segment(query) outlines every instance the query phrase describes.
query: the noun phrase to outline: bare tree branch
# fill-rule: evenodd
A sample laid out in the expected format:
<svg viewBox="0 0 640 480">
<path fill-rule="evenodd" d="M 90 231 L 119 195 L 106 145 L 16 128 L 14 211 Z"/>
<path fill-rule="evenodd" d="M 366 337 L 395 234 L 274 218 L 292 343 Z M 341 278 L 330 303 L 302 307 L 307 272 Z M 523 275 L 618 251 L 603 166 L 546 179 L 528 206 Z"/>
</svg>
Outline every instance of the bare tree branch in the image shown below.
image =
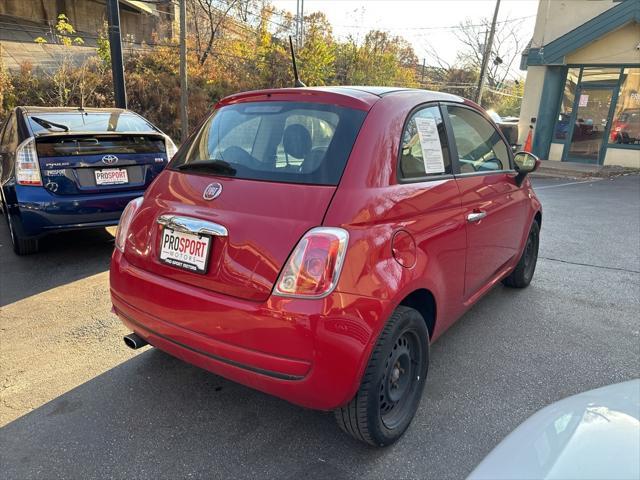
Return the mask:
<svg viewBox="0 0 640 480">
<path fill-rule="evenodd" d="M 220 27 L 229 14 L 231 10 L 236 4 L 238 0 L 233 0 L 226 4 L 223 10 L 218 8 L 213 4 L 213 0 L 197 0 L 199 5 L 208 18 L 209 25 L 208 40 L 206 46 L 199 58 L 200 65 L 204 64 L 212 51 L 214 42 Z"/>
</svg>

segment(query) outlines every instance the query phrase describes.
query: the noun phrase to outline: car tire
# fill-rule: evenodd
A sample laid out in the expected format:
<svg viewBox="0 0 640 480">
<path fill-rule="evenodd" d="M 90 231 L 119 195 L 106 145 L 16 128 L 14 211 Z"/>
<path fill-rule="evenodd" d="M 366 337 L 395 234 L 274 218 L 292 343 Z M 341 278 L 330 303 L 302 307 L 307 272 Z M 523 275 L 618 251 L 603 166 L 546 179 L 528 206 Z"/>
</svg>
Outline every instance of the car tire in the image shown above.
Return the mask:
<svg viewBox="0 0 640 480">
<path fill-rule="evenodd" d="M 359 389 L 355 396 L 347 405 L 336 410 L 335 415 L 338 424 L 342 430 L 359 440 L 374 446 L 387 446 L 398 440 L 407 429 L 417 410 L 423 391 L 429 364 L 429 334 L 425 321 L 419 312 L 412 308 L 400 306 L 394 311 L 379 337 L 366 369 Z"/>
<path fill-rule="evenodd" d="M 502 282 L 505 286 L 513 288 L 525 288 L 530 284 L 534 274 L 537 262 L 539 246 L 539 239 L 540 227 L 538 222 L 534 221 L 531 227 L 524 250 L 520 259 L 514 270 Z"/>
<path fill-rule="evenodd" d="M 5 216 L 14 252 L 18 255 L 25 255 L 37 253 L 39 249 L 39 241 L 38 239 L 22 237 L 16 233 L 14 223 L 6 205 L 2 205 Z"/>
</svg>

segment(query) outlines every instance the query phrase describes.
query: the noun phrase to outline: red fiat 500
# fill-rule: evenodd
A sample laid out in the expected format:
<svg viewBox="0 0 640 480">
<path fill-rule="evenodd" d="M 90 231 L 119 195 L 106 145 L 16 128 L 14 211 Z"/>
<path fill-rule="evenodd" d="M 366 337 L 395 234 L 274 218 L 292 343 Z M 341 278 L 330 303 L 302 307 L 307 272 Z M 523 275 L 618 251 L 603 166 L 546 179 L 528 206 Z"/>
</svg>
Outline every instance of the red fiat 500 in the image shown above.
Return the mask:
<svg viewBox="0 0 640 480">
<path fill-rule="evenodd" d="M 177 357 L 222 376 L 305 407 L 335 411 L 339 426 L 358 439 L 380 447 L 394 442 L 406 430 L 418 406 L 428 370 L 429 346 L 469 307 L 500 281 L 513 288 L 529 285 L 536 265 L 542 209 L 525 175 L 539 164 L 533 154 L 519 153 L 514 156 L 499 130 L 478 106 L 457 96 L 420 90 L 344 87 L 267 90 L 238 94 L 222 100 L 142 197 L 131 202 L 120 220 L 111 267 L 111 292 L 114 311 L 133 332 L 124 341 L 134 349 L 149 343 Z"/>
</svg>

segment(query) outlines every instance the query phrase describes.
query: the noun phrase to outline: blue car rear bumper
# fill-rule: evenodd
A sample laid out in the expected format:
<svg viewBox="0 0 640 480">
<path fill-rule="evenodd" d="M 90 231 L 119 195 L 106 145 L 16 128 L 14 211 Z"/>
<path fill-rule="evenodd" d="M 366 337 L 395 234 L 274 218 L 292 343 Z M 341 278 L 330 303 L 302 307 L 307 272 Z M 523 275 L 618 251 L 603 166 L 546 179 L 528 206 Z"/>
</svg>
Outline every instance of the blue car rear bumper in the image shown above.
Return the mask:
<svg viewBox="0 0 640 480">
<path fill-rule="evenodd" d="M 3 192 L 6 203 L 14 221 L 14 226 L 20 235 L 27 237 L 38 237 L 57 231 L 104 227 L 118 224 L 122 212 L 129 201 L 144 194 L 144 190 L 83 195 L 56 195 L 41 187 L 13 185 L 4 188 Z"/>
</svg>

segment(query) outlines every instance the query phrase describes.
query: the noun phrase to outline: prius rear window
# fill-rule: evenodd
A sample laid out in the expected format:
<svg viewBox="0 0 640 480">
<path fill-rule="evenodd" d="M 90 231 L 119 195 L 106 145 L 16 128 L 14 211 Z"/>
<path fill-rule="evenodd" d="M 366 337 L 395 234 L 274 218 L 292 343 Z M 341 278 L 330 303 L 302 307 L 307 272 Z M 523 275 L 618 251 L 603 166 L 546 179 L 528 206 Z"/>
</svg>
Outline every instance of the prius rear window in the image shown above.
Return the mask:
<svg viewBox="0 0 640 480">
<path fill-rule="evenodd" d="M 64 132 L 66 128 L 68 132 L 157 132 L 150 123 L 137 115 L 123 112 L 61 112 L 55 113 L 35 112 L 27 116 L 32 131 L 36 134 Z"/>
<path fill-rule="evenodd" d="M 79 156 L 86 155 L 123 154 L 134 154 L 165 153 L 166 149 L 164 139 L 158 135 L 151 136 L 135 134 L 125 135 L 116 134 L 102 135 L 96 134 L 94 135 L 58 135 L 38 137 L 36 143 L 37 152 L 40 157 Z"/>
<path fill-rule="evenodd" d="M 306 102 L 254 102 L 227 106 L 217 109 L 204 124 L 188 146 L 174 159 L 169 168 L 203 174 L 230 176 L 238 178 L 281 182 L 326 185 L 337 185 L 365 116 L 365 112 L 337 106 Z"/>
</svg>

